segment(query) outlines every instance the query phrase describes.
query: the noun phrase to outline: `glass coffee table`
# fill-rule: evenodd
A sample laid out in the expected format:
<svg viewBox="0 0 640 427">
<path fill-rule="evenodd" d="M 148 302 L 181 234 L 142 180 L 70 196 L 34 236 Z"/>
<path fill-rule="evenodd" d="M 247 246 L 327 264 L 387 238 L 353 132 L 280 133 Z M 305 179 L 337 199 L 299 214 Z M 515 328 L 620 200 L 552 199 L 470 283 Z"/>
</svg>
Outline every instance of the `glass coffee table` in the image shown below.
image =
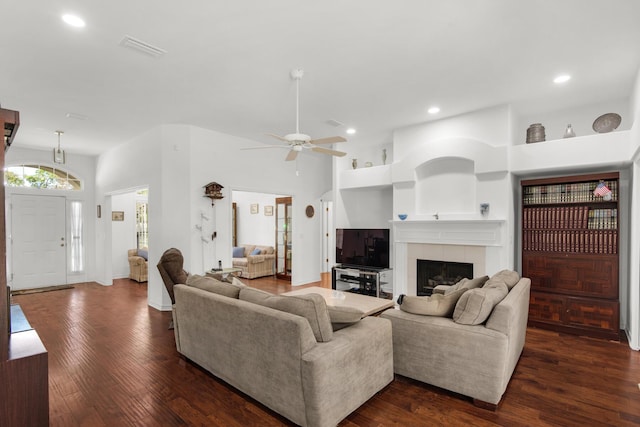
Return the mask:
<svg viewBox="0 0 640 427">
<path fill-rule="evenodd" d="M 301 289 L 287 292 L 282 294 L 292 296 L 316 293 L 322 296 L 325 300 L 328 306 L 342 306 L 355 308 L 364 312 L 364 316 L 376 315 L 389 308 L 393 308 L 395 304 L 393 300 L 380 298 L 348 292 L 338 291 L 331 289 L 319 287 L 309 287 Z"/>
<path fill-rule="evenodd" d="M 242 271 L 240 268 L 235 268 L 225 268 L 218 270 L 208 270 L 205 274 L 207 277 L 211 277 L 221 281 L 229 280 L 233 277 L 238 277 Z"/>
</svg>

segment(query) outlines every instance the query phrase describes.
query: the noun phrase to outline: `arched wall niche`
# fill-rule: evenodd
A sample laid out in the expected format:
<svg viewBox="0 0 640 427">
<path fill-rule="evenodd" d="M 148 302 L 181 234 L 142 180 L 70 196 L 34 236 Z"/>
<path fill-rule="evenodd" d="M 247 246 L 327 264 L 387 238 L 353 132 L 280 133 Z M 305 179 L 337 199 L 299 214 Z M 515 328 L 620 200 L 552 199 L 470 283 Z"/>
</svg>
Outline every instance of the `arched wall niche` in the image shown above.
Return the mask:
<svg viewBox="0 0 640 427">
<path fill-rule="evenodd" d="M 415 188 L 415 212 L 419 215 L 434 215 L 438 213 L 475 213 L 477 182 L 475 171 L 475 162 L 469 159 L 460 157 L 443 157 L 430 160 L 416 167 L 415 172 L 416 183 Z"/>
<path fill-rule="evenodd" d="M 469 138 L 456 138 L 446 138 L 433 141 L 424 142 L 420 144 L 403 158 L 392 165 L 392 180 L 394 184 L 405 182 L 411 182 L 417 179 L 416 172 L 422 165 L 439 159 L 454 158 L 466 159 L 474 163 L 474 173 L 479 174 L 508 171 L 507 147 L 499 146 L 492 146 L 483 141 Z"/>
</svg>

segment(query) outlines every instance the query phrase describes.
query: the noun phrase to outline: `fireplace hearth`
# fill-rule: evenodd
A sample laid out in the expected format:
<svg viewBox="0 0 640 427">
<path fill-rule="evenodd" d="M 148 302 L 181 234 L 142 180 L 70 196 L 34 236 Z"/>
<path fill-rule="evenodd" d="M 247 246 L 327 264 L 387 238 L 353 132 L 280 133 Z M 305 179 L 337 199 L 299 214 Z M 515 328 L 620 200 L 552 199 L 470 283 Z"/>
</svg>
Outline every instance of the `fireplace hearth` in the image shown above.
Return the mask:
<svg viewBox="0 0 640 427">
<path fill-rule="evenodd" d="M 468 263 L 433 260 L 429 260 L 417 259 L 417 282 L 416 295 L 421 296 L 430 296 L 433 292 L 433 288 L 438 285 L 452 285 L 464 278 L 473 278 L 473 263 Z"/>
</svg>

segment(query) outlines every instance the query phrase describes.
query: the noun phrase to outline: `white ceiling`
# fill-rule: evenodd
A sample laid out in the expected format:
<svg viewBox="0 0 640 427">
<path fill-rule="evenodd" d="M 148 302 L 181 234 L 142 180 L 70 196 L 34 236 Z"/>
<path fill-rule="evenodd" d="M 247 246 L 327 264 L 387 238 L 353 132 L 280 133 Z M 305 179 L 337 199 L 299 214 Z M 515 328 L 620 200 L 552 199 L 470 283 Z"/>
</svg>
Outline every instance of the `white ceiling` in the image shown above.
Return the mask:
<svg viewBox="0 0 640 427">
<path fill-rule="evenodd" d="M 519 114 L 532 114 L 629 96 L 640 64 L 640 0 L 545 0 L 527 1 L 501 0 L 191 0 L 183 2 L 163 0 L 59 0 L 2 0 L 0 7 L 0 102 L 2 107 L 21 111 L 21 126 L 14 143 L 21 146 L 50 148 L 56 145 L 55 130 L 63 130 L 62 147 L 70 153 L 98 154 L 163 123 L 182 123 L 208 128 L 266 143 L 275 142 L 264 133 L 286 134 L 295 131 L 295 85 L 288 72 L 297 66 L 306 70 L 301 85 L 301 131 L 316 138 L 344 134 L 347 126 L 357 127 L 358 133 L 347 138 L 353 143 L 387 144 L 396 128 L 509 102 Z M 158 59 L 119 45 L 126 34 L 168 51 Z M 83 17 L 88 26 L 74 30 L 62 22 L 61 15 L 70 11 Z M 573 79 L 560 87 L 551 81 L 559 73 L 570 73 Z M 441 113 L 430 117 L 425 110 L 432 105 L 440 105 Z M 337 128 L 326 123 L 331 118 L 347 125 Z M 65 117 L 67 113 L 81 115 L 83 119 Z"/>
</svg>

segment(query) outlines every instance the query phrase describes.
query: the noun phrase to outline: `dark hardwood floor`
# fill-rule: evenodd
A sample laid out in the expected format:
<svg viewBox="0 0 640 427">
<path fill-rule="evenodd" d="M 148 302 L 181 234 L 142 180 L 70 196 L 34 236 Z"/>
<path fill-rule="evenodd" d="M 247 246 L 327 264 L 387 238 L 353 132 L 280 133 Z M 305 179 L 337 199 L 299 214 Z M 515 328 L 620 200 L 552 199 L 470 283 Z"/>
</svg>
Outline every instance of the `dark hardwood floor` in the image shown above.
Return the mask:
<svg viewBox="0 0 640 427">
<path fill-rule="evenodd" d="M 170 312 L 160 312 L 147 306 L 146 286 L 123 278 L 108 288 L 94 283 L 78 284 L 72 289 L 12 297 L 14 302 L 21 305 L 31 325 L 37 330 L 49 353 L 50 426 L 273 426 L 290 425 L 286 420 L 181 357 L 176 351 L 173 331 L 166 329 L 171 317 Z M 392 383 L 342 422 L 340 426 L 451 426 L 460 425 L 491 426 L 619 426 L 640 424 L 640 353 L 630 350 L 627 344 L 572 336 L 530 328 L 523 354 L 498 410 L 493 412 L 475 407 L 468 398 L 398 376 Z M 250 285 L 278 293 L 289 290 L 291 285 L 269 278 L 244 281 Z M 327 277 L 314 285 L 328 286 Z"/>
</svg>

